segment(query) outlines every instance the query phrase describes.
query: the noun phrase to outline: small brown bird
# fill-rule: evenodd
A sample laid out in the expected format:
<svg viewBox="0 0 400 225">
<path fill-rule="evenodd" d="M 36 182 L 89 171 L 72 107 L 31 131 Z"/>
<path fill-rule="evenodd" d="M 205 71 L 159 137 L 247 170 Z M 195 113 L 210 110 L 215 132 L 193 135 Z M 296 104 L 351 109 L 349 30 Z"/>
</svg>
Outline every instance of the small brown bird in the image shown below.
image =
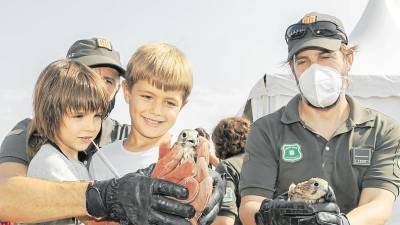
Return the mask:
<svg viewBox="0 0 400 225">
<path fill-rule="evenodd" d="M 289 187 L 288 194 L 288 201 L 293 201 L 298 202 L 302 201 L 308 203 L 321 203 L 325 201 L 324 197 L 328 192 L 328 190 L 329 186 L 327 181 L 323 179 L 319 178 L 312 178 L 308 180 L 297 184 L 297 185 L 292 183 Z"/>
<path fill-rule="evenodd" d="M 188 129 L 184 129 L 179 135 L 175 144 L 181 145 L 183 149 L 183 156 L 180 163 L 181 164 L 191 159 L 195 161 L 196 162 L 197 155 L 196 148 L 199 142 L 199 138 L 198 140 L 199 135 L 197 131 L 196 130 Z"/>
</svg>

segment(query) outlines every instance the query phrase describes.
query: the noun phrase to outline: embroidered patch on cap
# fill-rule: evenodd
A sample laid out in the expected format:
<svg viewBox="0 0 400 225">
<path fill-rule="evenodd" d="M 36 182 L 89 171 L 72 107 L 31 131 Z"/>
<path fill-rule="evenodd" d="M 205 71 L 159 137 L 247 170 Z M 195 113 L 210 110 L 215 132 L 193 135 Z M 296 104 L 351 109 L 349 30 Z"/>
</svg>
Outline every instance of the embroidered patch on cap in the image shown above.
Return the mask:
<svg viewBox="0 0 400 225">
<path fill-rule="evenodd" d="M 98 47 L 100 47 L 105 48 L 111 51 L 112 49 L 111 42 L 106 39 L 98 38 L 96 40 Z"/>
<path fill-rule="evenodd" d="M 296 162 L 302 159 L 303 155 L 301 150 L 301 146 L 300 145 L 296 143 L 297 144 L 284 144 L 281 149 L 282 153 L 282 159 L 287 162 Z"/>
<path fill-rule="evenodd" d="M 317 16 L 306 16 L 302 19 L 302 23 L 307 24 L 315 23 L 317 18 L 315 17 Z"/>
</svg>

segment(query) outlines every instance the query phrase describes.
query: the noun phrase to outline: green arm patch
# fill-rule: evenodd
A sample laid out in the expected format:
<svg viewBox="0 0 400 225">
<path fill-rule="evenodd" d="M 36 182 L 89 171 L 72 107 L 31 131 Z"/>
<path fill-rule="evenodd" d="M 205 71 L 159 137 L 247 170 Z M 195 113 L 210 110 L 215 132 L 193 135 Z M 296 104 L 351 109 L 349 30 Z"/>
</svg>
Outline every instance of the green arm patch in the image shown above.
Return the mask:
<svg viewBox="0 0 400 225">
<path fill-rule="evenodd" d="M 227 186 L 226 191 L 223 199 L 223 203 L 229 203 L 233 202 L 234 198 L 234 194 L 232 188 L 228 187 Z"/>
</svg>

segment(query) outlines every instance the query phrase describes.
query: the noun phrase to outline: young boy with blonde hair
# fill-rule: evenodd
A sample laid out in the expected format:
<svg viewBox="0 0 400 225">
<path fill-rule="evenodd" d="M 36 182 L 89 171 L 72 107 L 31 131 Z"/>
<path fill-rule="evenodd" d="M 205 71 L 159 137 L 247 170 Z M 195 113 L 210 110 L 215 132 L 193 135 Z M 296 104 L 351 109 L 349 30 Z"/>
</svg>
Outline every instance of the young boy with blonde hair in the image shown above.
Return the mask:
<svg viewBox="0 0 400 225">
<path fill-rule="evenodd" d="M 191 65 L 183 53 L 173 45 L 162 43 L 153 43 L 144 45 L 137 50 L 131 58 L 128 64 L 126 75 L 126 79 L 123 83 L 123 88 L 125 100 L 129 105 L 132 128 L 130 133 L 127 139 L 115 142 L 102 148 L 101 150 L 105 157 L 101 157 L 98 152 L 94 155 L 90 164 L 90 174 L 93 179 L 99 180 L 108 179 L 119 175 L 121 176 L 145 167 L 157 161 L 159 156 L 159 151 L 158 146 L 164 140 L 168 140 L 169 136 L 168 131 L 174 124 L 182 108 L 186 103 L 191 91 L 193 82 Z"/>
</svg>

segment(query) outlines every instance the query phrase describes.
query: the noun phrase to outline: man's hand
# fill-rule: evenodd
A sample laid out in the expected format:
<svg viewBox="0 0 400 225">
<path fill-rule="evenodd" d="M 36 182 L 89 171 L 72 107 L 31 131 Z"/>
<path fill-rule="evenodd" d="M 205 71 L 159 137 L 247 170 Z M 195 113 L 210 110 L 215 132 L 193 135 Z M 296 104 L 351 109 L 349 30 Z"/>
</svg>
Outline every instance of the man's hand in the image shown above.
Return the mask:
<svg viewBox="0 0 400 225">
<path fill-rule="evenodd" d="M 317 214 L 324 212 L 330 213 L 334 215 L 339 214 L 340 210 L 335 203 L 322 203 L 312 204 L 301 202 L 294 202 L 278 199 L 273 200 L 265 199 L 262 203 L 259 212 L 256 213 L 255 218 L 257 225 L 289 225 L 293 224 L 306 225 L 313 225 L 324 224 L 317 221 Z"/>
<path fill-rule="evenodd" d="M 320 225 L 349 225 L 347 218 L 341 213 L 339 208 L 335 202 L 336 198 L 332 188 L 330 186 L 325 198 L 326 203 L 319 203 L 313 204 L 302 202 L 287 201 L 286 195 L 282 195 L 273 200 L 269 199 L 265 199 L 262 203 L 259 212 L 256 213 L 255 218 L 257 225 L 283 225 L 296 224 L 303 225 L 301 224 Z"/>
<path fill-rule="evenodd" d="M 156 179 L 145 175 L 151 171 L 154 166 L 148 168 L 135 173 L 131 173 L 126 175 L 121 178 L 103 181 L 97 181 L 93 184 L 88 186 L 86 193 L 86 204 L 89 215 L 99 218 L 103 218 L 110 220 L 118 221 L 122 224 L 136 224 L 147 225 L 151 224 L 170 225 L 182 224 L 185 225 L 190 225 L 189 218 L 193 217 L 195 211 L 191 205 L 179 202 L 170 198 L 164 196 L 172 197 L 178 199 L 185 199 L 188 195 L 188 190 L 182 186 L 163 180 Z"/>
</svg>

